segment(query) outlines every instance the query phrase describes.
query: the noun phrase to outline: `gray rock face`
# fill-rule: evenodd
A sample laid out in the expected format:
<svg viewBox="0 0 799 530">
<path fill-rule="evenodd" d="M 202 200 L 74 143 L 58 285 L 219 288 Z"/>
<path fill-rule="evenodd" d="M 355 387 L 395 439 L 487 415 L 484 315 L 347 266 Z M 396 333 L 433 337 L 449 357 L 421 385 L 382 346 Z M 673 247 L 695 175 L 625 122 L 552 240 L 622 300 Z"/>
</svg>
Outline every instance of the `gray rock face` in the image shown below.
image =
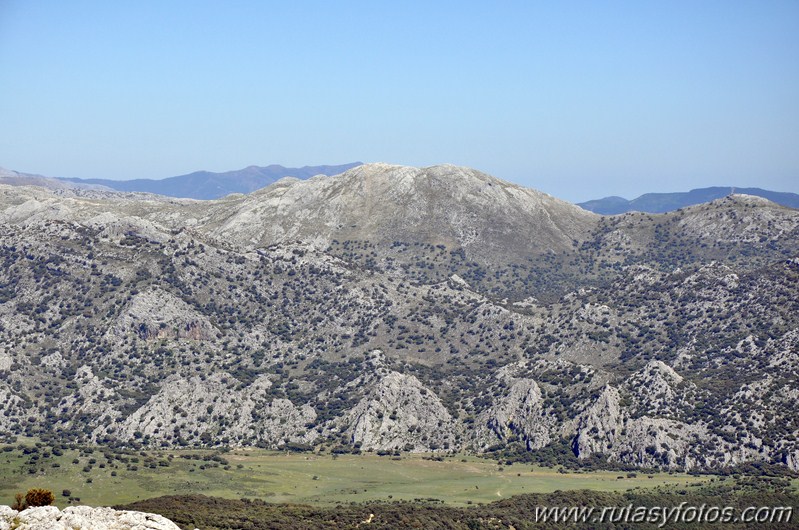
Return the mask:
<svg viewBox="0 0 799 530">
<path fill-rule="evenodd" d="M 71 530 L 80 529 L 103 530 L 180 530 L 178 526 L 168 519 L 160 515 L 133 511 L 118 511 L 111 508 L 95 508 L 87 506 L 74 506 L 68 507 L 61 511 L 56 507 L 52 506 L 29 508 L 20 512 L 13 510 L 7 506 L 0 506 L 0 530 Z"/>
<path fill-rule="evenodd" d="M 182 300 L 160 289 L 154 289 L 137 294 L 119 316 L 116 323 L 109 331 L 115 338 L 121 338 L 131 332 L 138 334 L 143 340 L 161 340 L 168 338 L 188 339 L 196 341 L 203 340 L 209 340 L 215 337 L 218 331 L 206 318 Z"/>
<path fill-rule="evenodd" d="M 578 458 L 585 458 L 594 453 L 604 453 L 613 448 L 620 438 L 625 420 L 626 419 L 621 407 L 619 391 L 614 387 L 606 386 L 596 400 L 582 415 L 577 422 L 577 434 L 573 443 L 573 448 Z"/>
<path fill-rule="evenodd" d="M 799 471 L 799 451 L 796 451 L 787 455 L 785 460 L 785 464 L 793 471 Z"/>
<path fill-rule="evenodd" d="M 676 408 L 681 404 L 693 399 L 697 393 L 695 385 L 691 384 L 681 384 L 685 380 L 673 368 L 658 360 L 652 360 L 641 371 L 636 373 L 626 382 L 625 386 L 634 397 L 638 410 L 642 414 L 658 415 L 671 412 L 676 414 Z"/>
<path fill-rule="evenodd" d="M 700 439 L 708 440 L 709 434 L 704 426 L 690 425 L 663 418 L 640 417 L 626 422 L 623 435 L 608 453 L 611 460 L 618 460 L 629 464 L 687 470 L 697 467 L 695 463 L 706 464 L 691 450 Z"/>
<path fill-rule="evenodd" d="M 298 407 L 286 399 L 268 399 L 267 394 L 272 382 L 263 375 L 245 390 L 237 390 L 234 386 L 237 380 L 228 374 L 218 373 L 205 377 L 196 376 L 190 379 L 173 377 L 165 381 L 159 392 L 149 399 L 147 403 L 123 420 L 119 426 L 101 427 L 96 430 L 95 436 L 112 435 L 124 440 L 134 441 L 142 439 L 150 443 L 173 443 L 180 439 L 207 445 L 214 445 L 223 439 L 230 445 L 240 445 L 243 439 L 262 441 L 268 446 L 276 446 L 285 440 L 304 443 L 313 442 L 315 431 L 307 432 L 306 424 L 314 422 L 316 414 L 311 406 L 305 405 Z M 230 422 L 222 431 L 218 425 L 219 418 L 227 418 Z"/>
<path fill-rule="evenodd" d="M 629 415 L 631 411 L 621 405 L 622 398 L 618 389 L 607 386 L 592 405 L 577 419 L 576 434 L 573 440 L 573 447 L 576 455 L 581 459 L 597 453 L 606 455 L 610 461 L 618 461 L 641 466 L 690 469 L 695 466 L 697 457 L 691 454 L 691 449 L 701 439 L 707 439 L 709 435 L 705 427 L 686 424 L 665 418 L 654 418 L 643 416 L 634 418 Z M 637 374 L 639 378 L 646 377 L 654 370 L 659 370 L 663 368 L 654 362 L 649 364 L 643 374 Z M 678 376 L 669 372 L 670 376 Z"/>
<path fill-rule="evenodd" d="M 478 416 L 477 427 L 475 438 L 478 444 L 485 446 L 491 445 L 499 441 L 506 441 L 514 435 L 523 441 L 528 449 L 540 449 L 552 441 L 552 432 L 555 424 L 547 414 L 543 401 L 541 390 L 534 380 L 524 378 L 512 381 L 508 394 L 502 397 L 490 408 Z"/>
<path fill-rule="evenodd" d="M 350 436 L 353 443 L 366 450 L 400 450 L 413 451 L 444 450 L 457 448 L 454 437 L 455 427 L 453 419 L 434 392 L 424 387 L 416 377 L 390 372 L 380 378 L 374 389 L 355 406 L 345 421 L 346 431 Z"/>
</svg>

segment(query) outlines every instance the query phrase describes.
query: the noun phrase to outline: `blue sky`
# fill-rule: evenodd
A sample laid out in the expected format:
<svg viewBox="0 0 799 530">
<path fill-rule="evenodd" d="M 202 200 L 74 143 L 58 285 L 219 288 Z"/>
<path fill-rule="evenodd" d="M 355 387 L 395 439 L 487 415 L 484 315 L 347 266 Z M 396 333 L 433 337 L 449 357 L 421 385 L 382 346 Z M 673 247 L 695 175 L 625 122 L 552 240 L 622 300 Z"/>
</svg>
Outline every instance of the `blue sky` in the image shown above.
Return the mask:
<svg viewBox="0 0 799 530">
<path fill-rule="evenodd" d="M 221 171 L 276 162 L 287 166 L 379 161 L 420 166 L 444 163 L 464 165 L 574 201 L 616 194 L 631 198 L 647 191 L 675 191 L 711 185 L 755 186 L 799 193 L 799 1 L 468 2 L 312 2 L 92 1 L 0 0 L 0 167 L 48 175 L 93 178 L 162 178 L 201 169 Z"/>
</svg>

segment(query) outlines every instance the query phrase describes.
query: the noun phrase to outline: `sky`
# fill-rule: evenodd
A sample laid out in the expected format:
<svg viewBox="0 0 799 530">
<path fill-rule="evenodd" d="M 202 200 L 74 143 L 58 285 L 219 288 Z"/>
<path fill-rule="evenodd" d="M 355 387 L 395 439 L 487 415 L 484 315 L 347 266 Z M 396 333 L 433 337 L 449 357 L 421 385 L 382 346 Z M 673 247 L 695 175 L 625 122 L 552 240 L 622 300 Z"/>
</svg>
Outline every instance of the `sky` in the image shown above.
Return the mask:
<svg viewBox="0 0 799 530">
<path fill-rule="evenodd" d="M 682 191 L 716 184 L 799 192 L 799 1 L 737 0 L 541 2 L 529 1 L 235 1 L 96 1 L 0 0 L 0 167 L 49 176 L 116 179 L 163 178 L 199 170 L 224 171 L 255 165 L 301 166 L 365 161 L 421 166 L 448 163 L 467 166 L 574 202 L 613 195 L 631 198 L 646 192 Z"/>
</svg>

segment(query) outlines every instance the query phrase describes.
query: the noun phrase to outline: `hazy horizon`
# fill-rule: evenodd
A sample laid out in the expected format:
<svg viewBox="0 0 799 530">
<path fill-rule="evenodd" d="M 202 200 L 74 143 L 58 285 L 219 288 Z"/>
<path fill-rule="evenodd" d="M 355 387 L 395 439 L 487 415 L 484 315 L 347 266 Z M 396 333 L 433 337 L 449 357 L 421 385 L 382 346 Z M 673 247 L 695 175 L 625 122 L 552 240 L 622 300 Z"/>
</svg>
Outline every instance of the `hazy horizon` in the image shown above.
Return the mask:
<svg viewBox="0 0 799 530">
<path fill-rule="evenodd" d="M 401 5 L 305 2 L 288 4 L 246 2 L 232 6 L 185 2 L 133 4 L 30 2 L 0 1 L 0 112 L 5 120 L 0 136 L 0 167 L 48 176 L 117 179 L 160 179 L 201 170 L 224 172 L 252 165 L 332 165 L 358 160 L 421 166 L 449 163 L 466 166 L 575 202 L 615 195 L 631 199 L 641 194 L 733 185 L 799 193 L 799 17 L 797 2 L 731 3 L 726 2 L 616 3 L 601 6 L 587 1 L 553 5 L 534 3 L 405 3 Z"/>
</svg>

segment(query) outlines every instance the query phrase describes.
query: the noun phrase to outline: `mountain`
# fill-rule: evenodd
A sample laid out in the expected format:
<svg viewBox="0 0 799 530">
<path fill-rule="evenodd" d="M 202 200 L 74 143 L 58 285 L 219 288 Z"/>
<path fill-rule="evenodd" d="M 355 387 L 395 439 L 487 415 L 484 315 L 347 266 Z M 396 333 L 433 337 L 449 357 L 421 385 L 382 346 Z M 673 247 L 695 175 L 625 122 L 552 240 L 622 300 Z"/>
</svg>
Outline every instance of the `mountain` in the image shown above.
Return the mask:
<svg viewBox="0 0 799 530">
<path fill-rule="evenodd" d="M 668 193 L 650 193 L 642 195 L 636 199 L 630 200 L 615 196 L 579 203 L 580 207 L 592 212 L 604 215 L 614 215 L 634 211 L 653 213 L 665 213 L 689 206 L 712 201 L 736 193 L 762 197 L 781 205 L 799 209 L 799 194 L 769 191 L 758 188 L 721 187 L 710 187 L 708 188 L 695 189 L 688 192 Z"/>
<path fill-rule="evenodd" d="M 270 165 L 265 167 L 251 166 L 238 170 L 219 173 L 201 171 L 160 180 L 140 179 L 122 181 L 106 179 L 86 179 L 70 178 L 61 180 L 84 185 L 100 186 L 118 191 L 133 192 L 144 192 L 182 198 L 190 198 L 204 200 L 220 198 L 233 193 L 248 193 L 273 183 L 281 178 L 288 176 L 304 179 L 320 174 L 331 175 L 340 173 L 361 164 L 360 162 L 340 165 L 305 166 L 301 168 L 288 168 L 278 165 Z"/>
<path fill-rule="evenodd" d="M 799 471 L 799 355 L 799 211 L 741 193 L 667 214 L 629 213 L 608 218 L 471 169 L 452 166 L 417 168 L 368 163 L 335 176 L 282 180 L 253 194 L 203 201 L 99 190 L 59 190 L 0 184 L 0 436 L 130 447 L 314 447 L 332 451 L 475 451 L 511 460 L 579 467 L 733 468 L 746 463 L 777 465 Z"/>
<path fill-rule="evenodd" d="M 447 165 L 419 169 L 385 164 L 366 164 L 334 177 L 319 176 L 305 181 L 287 178 L 245 197 L 234 197 L 219 206 L 205 206 L 201 222 L 210 234 L 223 240 L 234 240 L 243 245 L 266 246 L 294 241 L 301 241 L 325 248 L 335 241 L 368 241 L 381 247 L 399 241 L 429 244 L 462 249 L 469 258 L 485 261 L 521 261 L 531 254 L 558 252 L 571 248 L 574 240 L 586 236 L 596 217 L 571 204 L 542 193 L 500 180 L 475 170 Z"/>
</svg>

